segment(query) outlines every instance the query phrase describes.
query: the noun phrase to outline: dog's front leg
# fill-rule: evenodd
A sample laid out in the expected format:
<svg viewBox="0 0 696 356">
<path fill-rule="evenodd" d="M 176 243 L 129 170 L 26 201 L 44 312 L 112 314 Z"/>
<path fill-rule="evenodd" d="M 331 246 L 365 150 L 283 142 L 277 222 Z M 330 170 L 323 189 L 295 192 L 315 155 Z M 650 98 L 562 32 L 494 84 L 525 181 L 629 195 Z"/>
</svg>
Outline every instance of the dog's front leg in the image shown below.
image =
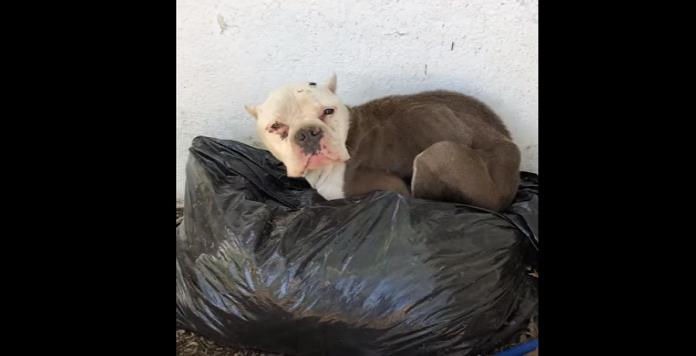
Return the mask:
<svg viewBox="0 0 696 356">
<path fill-rule="evenodd" d="M 344 190 L 347 196 L 360 195 L 379 190 L 396 192 L 406 196 L 410 195 L 409 190 L 403 179 L 389 172 L 366 168 L 359 168 L 354 171 L 349 173 L 347 176 Z"/>
</svg>

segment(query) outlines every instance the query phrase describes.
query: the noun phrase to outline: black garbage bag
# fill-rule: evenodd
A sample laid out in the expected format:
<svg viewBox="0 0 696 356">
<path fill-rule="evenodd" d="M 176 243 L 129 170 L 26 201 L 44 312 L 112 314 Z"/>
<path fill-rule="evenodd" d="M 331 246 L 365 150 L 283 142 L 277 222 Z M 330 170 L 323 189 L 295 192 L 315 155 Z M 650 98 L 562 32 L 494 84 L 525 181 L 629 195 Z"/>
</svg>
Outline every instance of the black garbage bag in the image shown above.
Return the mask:
<svg viewBox="0 0 696 356">
<path fill-rule="evenodd" d="M 282 164 L 265 151 L 232 141 L 200 137 L 194 139 L 186 169 L 187 174 L 184 219 L 177 229 L 177 327 L 187 329 L 224 344 L 291 355 L 483 355 L 515 336 L 537 310 L 536 283 L 527 270 L 536 245 L 536 176 L 525 172 L 517 203 L 504 215 L 461 204 L 417 200 L 389 192 L 375 192 L 356 198 L 326 201 L 303 180 L 287 178 Z"/>
</svg>

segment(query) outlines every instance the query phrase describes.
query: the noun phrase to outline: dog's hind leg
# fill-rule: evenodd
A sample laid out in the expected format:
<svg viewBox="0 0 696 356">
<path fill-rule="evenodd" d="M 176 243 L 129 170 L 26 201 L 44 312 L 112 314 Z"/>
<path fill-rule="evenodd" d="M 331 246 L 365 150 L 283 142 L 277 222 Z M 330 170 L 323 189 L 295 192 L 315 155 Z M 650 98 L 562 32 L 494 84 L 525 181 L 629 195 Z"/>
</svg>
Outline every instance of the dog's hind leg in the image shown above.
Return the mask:
<svg viewBox="0 0 696 356">
<path fill-rule="evenodd" d="M 422 152 L 414 159 L 411 186 L 412 195 L 417 198 L 465 203 L 497 211 L 504 209 L 513 201 L 517 191 L 519 182 L 519 175 L 520 153 L 516 145 L 509 141 L 500 141 L 484 149 L 475 149 L 459 143 L 448 141 L 443 141 L 434 144 Z"/>
</svg>

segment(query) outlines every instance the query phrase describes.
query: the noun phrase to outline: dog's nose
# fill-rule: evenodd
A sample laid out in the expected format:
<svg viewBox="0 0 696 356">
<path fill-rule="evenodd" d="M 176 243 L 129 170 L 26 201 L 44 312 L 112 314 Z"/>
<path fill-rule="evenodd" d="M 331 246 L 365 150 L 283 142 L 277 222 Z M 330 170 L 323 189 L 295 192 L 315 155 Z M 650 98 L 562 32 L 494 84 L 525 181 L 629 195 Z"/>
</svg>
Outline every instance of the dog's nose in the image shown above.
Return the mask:
<svg viewBox="0 0 696 356">
<path fill-rule="evenodd" d="M 320 141 L 323 136 L 323 133 L 321 128 L 313 126 L 300 129 L 295 135 L 294 139 L 296 144 L 301 147 L 306 154 L 315 153 L 320 150 Z"/>
</svg>

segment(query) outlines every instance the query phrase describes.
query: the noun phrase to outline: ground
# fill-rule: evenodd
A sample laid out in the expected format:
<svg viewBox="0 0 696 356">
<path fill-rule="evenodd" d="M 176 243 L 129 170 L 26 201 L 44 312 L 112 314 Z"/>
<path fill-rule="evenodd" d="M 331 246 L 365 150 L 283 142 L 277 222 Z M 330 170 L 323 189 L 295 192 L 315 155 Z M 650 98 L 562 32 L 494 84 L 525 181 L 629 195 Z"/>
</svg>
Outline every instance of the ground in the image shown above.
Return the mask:
<svg viewBox="0 0 696 356">
<path fill-rule="evenodd" d="M 280 356 L 279 354 L 275 354 L 237 348 L 221 346 L 213 342 L 208 339 L 195 334 L 189 331 L 181 330 L 176 330 L 176 336 L 177 356 Z"/>
<path fill-rule="evenodd" d="M 178 329 L 176 332 L 176 338 L 177 356 L 282 356 L 279 354 L 268 353 L 249 350 L 239 347 L 230 347 L 222 346 L 204 337 L 200 336 L 188 331 Z M 520 336 L 516 343 L 499 348 L 495 351 L 500 351 L 538 337 L 538 332 L 536 318 L 530 321 L 527 331 Z M 183 210 L 177 207 L 177 226 L 181 222 L 183 214 Z M 536 356 L 538 351 L 534 351 L 526 356 Z M 532 275 L 538 278 L 538 274 L 534 271 Z"/>
</svg>

